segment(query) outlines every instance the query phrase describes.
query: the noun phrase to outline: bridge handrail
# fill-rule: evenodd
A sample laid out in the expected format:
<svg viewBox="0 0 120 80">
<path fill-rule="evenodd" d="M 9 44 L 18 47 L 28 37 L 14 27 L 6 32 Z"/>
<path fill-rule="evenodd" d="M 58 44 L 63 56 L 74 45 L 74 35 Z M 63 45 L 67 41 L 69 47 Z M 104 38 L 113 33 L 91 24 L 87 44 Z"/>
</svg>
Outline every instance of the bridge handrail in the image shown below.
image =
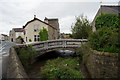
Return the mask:
<svg viewBox="0 0 120 80">
<path fill-rule="evenodd" d="M 53 42 L 66 41 L 70 41 L 70 42 L 74 41 L 79 42 L 87 42 L 89 40 L 85 39 L 58 39 L 54 40 L 49 40 L 40 42 L 27 44 L 28 45 L 33 45 L 33 46 L 38 44 L 42 44 L 52 42 Z"/>
</svg>

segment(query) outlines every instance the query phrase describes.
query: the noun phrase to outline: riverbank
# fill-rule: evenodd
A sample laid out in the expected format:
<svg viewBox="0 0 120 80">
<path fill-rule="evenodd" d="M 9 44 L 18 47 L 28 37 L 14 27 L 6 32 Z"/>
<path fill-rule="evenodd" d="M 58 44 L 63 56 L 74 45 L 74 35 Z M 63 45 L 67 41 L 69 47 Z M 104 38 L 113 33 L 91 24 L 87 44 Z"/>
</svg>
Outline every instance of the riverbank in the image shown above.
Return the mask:
<svg viewBox="0 0 120 80">
<path fill-rule="evenodd" d="M 69 56 L 69 58 L 67 54 L 66 58 L 64 55 L 64 57 L 60 55 L 61 54 L 56 52 L 58 51 L 54 51 L 52 52 L 46 53 L 43 55 L 37 58 L 36 62 L 35 62 L 28 67 L 30 68 L 25 69 L 27 73 L 29 78 L 44 78 L 43 75 L 44 70 L 43 68 L 47 66 L 49 67 L 45 68 L 48 70 L 53 70 L 48 68 L 51 68 L 48 66 L 50 66 L 54 64 L 54 67 L 52 68 L 61 68 L 64 70 L 58 70 L 58 72 L 63 71 L 61 74 L 61 76 L 63 72 L 66 72 L 66 74 L 73 74 L 76 78 L 79 76 L 75 76 L 78 74 L 75 74 L 77 70 L 77 73 L 82 74 L 80 69 L 81 63 L 81 57 L 76 57 L 78 56 L 74 57 L 76 56 L 73 57 Z M 69 69 L 67 73 L 66 70 L 63 69 Z M 48 65 L 49 61 L 51 63 Z M 83 73 L 85 70 L 82 70 Z M 53 74 L 54 74 L 54 72 L 50 73 Z M 44 77 L 46 78 L 48 76 Z M 47 76 L 47 73 L 45 73 L 46 74 Z M 55 64 L 54 62 L 55 60 Z M 59 75 L 58 73 L 57 75 Z M 48 78 L 50 78 L 49 76 Z M 67 66 L 68 65 L 70 66 Z M 86 76 L 86 73 L 85 74 Z M 69 79 L 69 76 L 68 77 Z"/>
</svg>

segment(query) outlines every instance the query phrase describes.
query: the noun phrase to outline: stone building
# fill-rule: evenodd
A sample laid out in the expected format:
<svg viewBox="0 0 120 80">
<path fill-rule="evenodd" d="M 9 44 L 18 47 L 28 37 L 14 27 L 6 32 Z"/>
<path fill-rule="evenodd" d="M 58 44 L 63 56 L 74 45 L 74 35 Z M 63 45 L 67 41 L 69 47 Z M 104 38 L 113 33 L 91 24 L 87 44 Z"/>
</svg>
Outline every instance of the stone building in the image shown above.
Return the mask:
<svg viewBox="0 0 120 80">
<path fill-rule="evenodd" d="M 57 17 L 56 19 L 49 19 L 45 17 L 44 22 L 45 22 L 50 25 L 54 27 L 56 30 L 54 30 L 55 32 L 55 39 L 57 39 L 61 36 L 59 36 L 60 34 L 59 30 L 60 32 L 59 25 Z"/>
<path fill-rule="evenodd" d="M 116 5 L 101 5 L 94 19 L 93 20 L 92 24 L 93 28 L 92 27 L 93 32 L 96 31 L 95 22 L 95 21 L 97 17 L 98 16 L 103 13 L 108 14 L 114 14 L 119 15 L 120 13 L 120 6 Z"/>
<path fill-rule="evenodd" d="M 8 40 L 9 39 L 8 35 L 2 34 L 0 34 L 0 40 Z"/>
<path fill-rule="evenodd" d="M 24 25 L 26 26 L 23 26 L 24 31 L 25 29 L 25 35 L 24 40 L 26 43 L 33 42 L 39 42 L 40 38 L 39 34 L 40 30 L 41 29 L 45 28 L 48 32 L 48 39 L 51 40 L 58 39 L 59 37 L 59 24 L 58 19 L 51 19 L 45 18 L 44 21 L 40 20 L 41 19 L 36 18 L 36 15 L 34 15 L 34 19 L 30 21 L 29 21 Z"/>
<path fill-rule="evenodd" d="M 60 33 L 60 39 L 71 39 L 70 34 Z"/>
<path fill-rule="evenodd" d="M 12 42 L 16 42 L 17 39 L 20 35 L 24 40 L 24 29 L 22 28 L 12 28 L 14 29 L 10 30 L 9 35 L 9 41 Z"/>
<path fill-rule="evenodd" d="M 25 43 L 29 43 L 30 42 L 34 43 L 35 42 L 39 42 L 40 40 L 40 36 L 39 35 L 40 29 L 41 29 L 45 28 L 48 32 L 48 40 L 54 40 L 59 38 L 59 24 L 58 19 L 49 19 L 45 17 L 44 21 L 40 20 L 41 19 L 36 18 L 36 15 L 34 15 L 34 19 L 30 21 L 27 22 L 23 27 L 24 28 L 14 28 L 10 31 L 9 36 L 10 34 L 10 41 L 12 42 L 16 42 L 16 38 L 19 36 L 21 36 L 23 39 Z"/>
</svg>

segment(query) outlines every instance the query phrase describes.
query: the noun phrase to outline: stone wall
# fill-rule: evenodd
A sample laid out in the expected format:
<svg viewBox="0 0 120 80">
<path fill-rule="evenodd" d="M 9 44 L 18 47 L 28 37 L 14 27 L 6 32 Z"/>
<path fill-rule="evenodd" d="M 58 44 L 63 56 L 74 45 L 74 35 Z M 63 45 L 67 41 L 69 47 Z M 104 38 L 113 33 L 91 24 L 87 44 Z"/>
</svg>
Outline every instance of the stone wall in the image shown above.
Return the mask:
<svg viewBox="0 0 120 80">
<path fill-rule="evenodd" d="M 118 54 L 116 53 L 112 54 L 114 53 L 100 52 L 93 50 L 91 50 L 91 54 L 89 56 L 87 60 L 86 66 L 88 70 L 88 71 L 90 74 L 92 78 L 116 78 L 120 77 L 118 76 L 120 73 L 119 68 L 118 70 L 119 65 L 118 67 L 119 62 L 118 59 Z"/>
<path fill-rule="evenodd" d="M 18 56 L 17 55 L 15 48 L 11 48 L 10 50 L 9 63 L 9 64 L 7 72 L 7 78 L 28 78 L 28 77 L 22 65 L 21 61 L 20 61 Z"/>
</svg>

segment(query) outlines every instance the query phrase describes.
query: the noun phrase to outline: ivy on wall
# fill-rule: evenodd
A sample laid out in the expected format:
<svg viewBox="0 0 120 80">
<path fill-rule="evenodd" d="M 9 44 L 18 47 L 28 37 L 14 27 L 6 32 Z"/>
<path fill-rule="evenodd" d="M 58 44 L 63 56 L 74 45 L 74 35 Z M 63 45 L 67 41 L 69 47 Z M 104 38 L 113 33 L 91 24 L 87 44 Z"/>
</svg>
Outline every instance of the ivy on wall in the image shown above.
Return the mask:
<svg viewBox="0 0 120 80">
<path fill-rule="evenodd" d="M 40 29 L 39 35 L 40 37 L 40 41 L 44 41 L 48 40 L 48 32 L 43 26 L 43 29 Z"/>
<path fill-rule="evenodd" d="M 102 15 L 98 16 L 95 22 L 96 29 L 98 29 L 104 27 L 109 27 L 113 29 L 114 28 L 120 28 L 119 21 L 120 23 L 119 16 L 118 15 L 112 14 L 100 14 Z"/>
</svg>

